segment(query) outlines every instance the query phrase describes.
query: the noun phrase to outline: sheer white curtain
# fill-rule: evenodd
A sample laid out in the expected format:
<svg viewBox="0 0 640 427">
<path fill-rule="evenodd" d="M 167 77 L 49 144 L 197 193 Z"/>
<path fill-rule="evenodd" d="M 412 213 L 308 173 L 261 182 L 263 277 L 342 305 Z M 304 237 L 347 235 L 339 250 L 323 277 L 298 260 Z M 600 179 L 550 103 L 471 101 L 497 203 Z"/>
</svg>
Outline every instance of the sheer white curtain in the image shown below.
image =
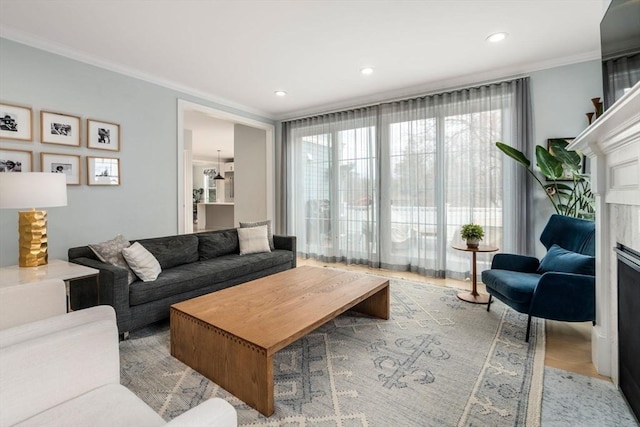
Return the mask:
<svg viewBox="0 0 640 427">
<path fill-rule="evenodd" d="M 451 249 L 451 245 L 461 241 L 459 234 L 460 226 L 471 221 L 485 227 L 484 243 L 512 250 L 526 251 L 519 242 L 526 237 L 527 197 L 526 173 L 495 147 L 495 141 L 504 141 L 527 153 L 530 143 L 528 120 L 528 80 L 521 79 L 514 81 L 378 105 L 369 108 L 288 122 L 284 126 L 284 148 L 289 166 L 287 172 L 287 232 L 298 236 L 298 250 L 301 255 L 329 261 L 344 261 L 400 270 L 408 270 L 431 276 L 461 278 L 470 274 L 470 254 Z M 488 268 L 491 255 L 478 256 L 478 269 Z"/>
<path fill-rule="evenodd" d="M 287 205 L 287 232 L 297 236 L 297 245 L 299 252 L 306 256 L 333 262 L 342 261 L 349 263 L 377 263 L 376 247 L 372 242 L 372 232 L 377 228 L 378 168 L 378 159 L 376 137 L 377 108 L 373 107 L 299 120 L 286 124 L 286 140 L 290 142 L 286 148 L 290 174 L 287 180 L 287 192 L 290 196 Z"/>
</svg>

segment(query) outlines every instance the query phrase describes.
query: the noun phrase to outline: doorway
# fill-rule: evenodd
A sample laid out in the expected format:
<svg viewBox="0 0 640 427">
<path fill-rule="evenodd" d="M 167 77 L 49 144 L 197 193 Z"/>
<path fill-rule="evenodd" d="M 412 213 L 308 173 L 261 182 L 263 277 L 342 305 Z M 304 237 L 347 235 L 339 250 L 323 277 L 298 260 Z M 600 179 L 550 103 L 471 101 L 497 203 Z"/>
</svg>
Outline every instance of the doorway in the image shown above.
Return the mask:
<svg viewBox="0 0 640 427">
<path fill-rule="evenodd" d="M 190 112 L 198 112 L 217 120 L 223 120 L 230 123 L 260 130 L 264 138 L 264 176 L 255 176 L 255 171 L 248 170 L 243 173 L 241 165 L 244 161 L 255 162 L 256 158 L 250 159 L 246 157 L 239 159 L 240 171 L 236 165 L 235 174 L 237 178 L 245 173 L 255 181 L 264 183 L 264 211 L 268 219 L 274 220 L 275 212 L 275 175 L 274 171 L 275 155 L 274 147 L 275 129 L 273 125 L 244 117 L 225 111 L 179 99 L 177 113 L 177 134 L 178 208 L 178 234 L 193 233 L 193 177 L 192 173 L 193 161 L 191 146 L 191 133 L 185 126 L 185 113 Z M 251 209 L 243 208 L 243 200 L 247 199 L 250 204 L 254 202 L 248 188 L 246 193 L 240 188 L 236 187 L 234 197 L 236 204 L 234 223 L 236 227 L 239 221 L 253 221 Z M 212 147 L 212 156 L 216 156 L 215 147 Z"/>
</svg>

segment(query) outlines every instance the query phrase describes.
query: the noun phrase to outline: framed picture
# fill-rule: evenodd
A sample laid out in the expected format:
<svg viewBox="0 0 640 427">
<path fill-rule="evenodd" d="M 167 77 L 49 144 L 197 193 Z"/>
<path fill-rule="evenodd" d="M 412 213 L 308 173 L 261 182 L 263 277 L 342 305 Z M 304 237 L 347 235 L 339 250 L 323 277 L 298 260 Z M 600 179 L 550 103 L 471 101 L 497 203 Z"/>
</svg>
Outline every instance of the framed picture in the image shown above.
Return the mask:
<svg viewBox="0 0 640 427">
<path fill-rule="evenodd" d="M 120 163 L 118 158 L 96 157 L 91 157 L 87 156 L 87 185 L 119 186 L 121 182 L 120 169 Z"/>
<path fill-rule="evenodd" d="M 120 126 L 117 124 L 87 119 L 87 144 L 88 148 L 99 149 L 113 151 L 120 151 Z"/>
<path fill-rule="evenodd" d="M 66 175 L 67 185 L 80 185 L 81 173 L 80 156 L 76 155 L 72 155 L 51 153 L 41 153 L 41 172 L 62 173 Z"/>
<path fill-rule="evenodd" d="M 32 141 L 32 108 L 0 103 L 0 138 L 5 139 L 28 141 Z"/>
<path fill-rule="evenodd" d="M 572 138 L 555 138 L 547 139 L 547 149 L 551 154 L 555 154 L 553 150 L 555 145 L 560 145 L 564 147 L 572 142 L 576 138 L 570 137 Z M 561 178 L 556 181 L 573 181 L 573 176 L 570 170 L 565 167 Z M 583 174 L 585 171 L 585 158 L 583 154 L 576 151 L 580 157 L 581 162 L 581 166 L 580 170 Z M 550 181 L 548 177 L 546 181 Z"/>
<path fill-rule="evenodd" d="M 32 157 L 32 152 L 28 151 L 7 149 L 0 149 L 0 172 L 32 172 L 33 168 Z"/>
<path fill-rule="evenodd" d="M 80 117 L 58 113 L 45 111 L 41 111 L 41 142 L 44 143 L 73 146 L 80 146 L 80 131 L 81 121 Z"/>
</svg>

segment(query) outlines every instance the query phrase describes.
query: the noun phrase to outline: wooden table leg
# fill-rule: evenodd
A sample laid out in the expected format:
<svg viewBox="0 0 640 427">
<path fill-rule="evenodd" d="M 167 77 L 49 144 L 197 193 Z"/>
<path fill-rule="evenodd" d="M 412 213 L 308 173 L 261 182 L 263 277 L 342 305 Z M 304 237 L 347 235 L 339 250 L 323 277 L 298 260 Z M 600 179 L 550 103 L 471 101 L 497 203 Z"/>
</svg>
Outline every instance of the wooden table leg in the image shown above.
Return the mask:
<svg viewBox="0 0 640 427">
<path fill-rule="evenodd" d="M 353 307 L 352 310 L 364 314 L 383 319 L 390 319 L 390 300 L 389 285 L 387 281 L 387 285 L 382 289 L 361 302 Z"/>
<path fill-rule="evenodd" d="M 267 417 L 274 413 L 274 404 L 273 355 L 269 355 L 266 350 L 226 332 L 178 311 L 171 309 L 171 355 L 181 361 L 228 391 Z"/>
<path fill-rule="evenodd" d="M 472 290 L 471 294 L 476 297 L 479 295 L 477 291 L 477 273 L 476 260 L 477 260 L 476 256 L 476 252 L 472 252 Z"/>
<path fill-rule="evenodd" d="M 482 295 L 477 292 L 477 277 L 476 254 L 475 250 L 472 254 L 472 288 L 471 292 L 461 292 L 457 294 L 458 298 L 464 301 L 477 304 L 488 304 L 489 300 L 489 295 Z"/>
</svg>

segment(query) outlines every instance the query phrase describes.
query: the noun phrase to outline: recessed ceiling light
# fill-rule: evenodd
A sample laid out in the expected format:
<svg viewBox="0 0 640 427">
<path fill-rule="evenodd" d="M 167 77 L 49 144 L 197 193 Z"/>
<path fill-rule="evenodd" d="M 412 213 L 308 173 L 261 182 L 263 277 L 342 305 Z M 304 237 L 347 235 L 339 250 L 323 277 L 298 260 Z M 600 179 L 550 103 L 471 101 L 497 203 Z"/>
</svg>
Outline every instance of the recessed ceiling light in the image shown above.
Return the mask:
<svg viewBox="0 0 640 427">
<path fill-rule="evenodd" d="M 493 43 L 499 42 L 503 40 L 507 37 L 508 33 L 504 32 L 498 32 L 492 34 L 488 36 L 486 40 Z"/>
<path fill-rule="evenodd" d="M 374 71 L 375 70 L 371 67 L 365 67 L 360 70 L 361 74 L 366 75 L 371 75 Z"/>
<path fill-rule="evenodd" d="M 287 95 L 288 94 L 284 91 L 278 90 L 279 91 L 275 91 L 274 93 L 276 96 L 283 97 Z"/>
</svg>

